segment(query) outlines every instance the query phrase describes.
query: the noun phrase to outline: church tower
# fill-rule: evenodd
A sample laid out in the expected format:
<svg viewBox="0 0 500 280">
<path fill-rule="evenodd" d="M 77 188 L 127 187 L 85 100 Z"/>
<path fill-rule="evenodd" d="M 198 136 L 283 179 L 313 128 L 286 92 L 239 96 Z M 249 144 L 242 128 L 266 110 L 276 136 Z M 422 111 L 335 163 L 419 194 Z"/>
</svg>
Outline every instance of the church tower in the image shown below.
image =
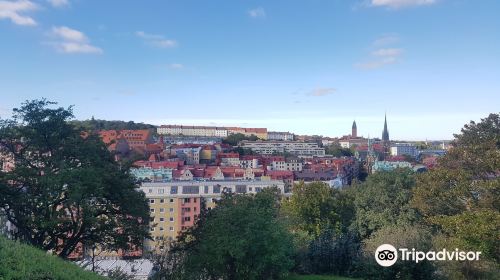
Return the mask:
<svg viewBox="0 0 500 280">
<path fill-rule="evenodd" d="M 384 128 L 384 129 L 382 133 L 382 140 L 384 148 L 384 157 L 385 157 L 389 156 L 390 148 L 390 143 L 389 134 L 387 126 L 387 120 L 386 115 L 385 113 Z"/>
<path fill-rule="evenodd" d="M 351 137 L 353 138 L 357 138 L 357 126 L 355 120 L 352 125 L 352 130 Z"/>
</svg>

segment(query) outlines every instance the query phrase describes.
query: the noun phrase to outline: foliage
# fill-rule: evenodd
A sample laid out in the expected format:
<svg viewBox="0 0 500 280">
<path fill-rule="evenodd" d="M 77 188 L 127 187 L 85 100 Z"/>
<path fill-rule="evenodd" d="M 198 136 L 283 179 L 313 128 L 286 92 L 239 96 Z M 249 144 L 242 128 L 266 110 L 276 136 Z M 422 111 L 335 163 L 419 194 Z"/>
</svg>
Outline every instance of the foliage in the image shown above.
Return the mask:
<svg viewBox="0 0 500 280">
<path fill-rule="evenodd" d="M 326 184 L 321 182 L 313 182 L 308 184 L 301 182 L 294 185 L 290 199 L 284 203 L 284 212 L 291 221 L 292 230 L 301 230 L 316 238 L 325 230 L 333 230 L 338 233 L 347 228 L 350 221 L 354 214 L 352 206 L 352 201 L 346 193 L 336 189 L 332 188 Z"/>
<path fill-rule="evenodd" d="M 238 153 L 240 156 L 251 155 L 256 155 L 257 153 L 252 150 L 248 148 L 238 147 L 236 147 L 230 151 Z"/>
<path fill-rule="evenodd" d="M 329 155 L 331 155 L 335 157 L 345 157 L 343 156 L 349 157 L 354 155 L 353 150 L 346 148 L 341 147 L 341 145 L 337 143 L 334 143 L 326 147 L 325 148 L 325 153 Z"/>
<path fill-rule="evenodd" d="M 353 280 L 356 278 L 350 278 L 337 276 L 325 275 L 301 275 L 295 274 L 288 277 L 287 280 Z"/>
<path fill-rule="evenodd" d="M 286 276 L 292 264 L 293 247 L 290 236 L 283 224 L 278 218 L 279 202 L 279 192 L 274 188 L 265 190 L 255 195 L 244 195 L 224 194 L 216 207 L 201 216 L 196 225 L 179 236 L 178 242 L 166 253 L 170 254 L 169 263 L 163 264 L 164 270 L 160 270 L 156 275 L 157 279 L 281 279 Z"/>
<path fill-rule="evenodd" d="M 254 135 L 246 136 L 245 135 L 240 133 L 235 133 L 237 134 L 232 134 L 226 137 L 222 142 L 226 144 L 228 144 L 234 146 L 238 145 L 238 143 L 244 140 L 253 141 L 259 140 L 259 138 L 258 137 Z"/>
<path fill-rule="evenodd" d="M 69 122 L 85 131 L 109 130 L 131 130 L 150 129 L 154 129 L 155 127 L 154 125 L 141 123 L 136 123 L 132 121 L 120 121 L 116 120 L 110 121 L 106 120 L 94 119 L 93 117 L 89 120 L 73 120 Z"/>
<path fill-rule="evenodd" d="M 483 277 L 492 273 L 498 273 L 498 264 L 500 256 L 500 119 L 498 114 L 491 114 L 479 123 L 472 122 L 464 127 L 453 142 L 453 147 L 440 161 L 439 167 L 419 176 L 412 201 L 412 205 L 425 217 L 425 222 L 437 231 L 435 244 L 442 246 L 454 246 L 465 250 L 482 251 L 481 261 L 439 265 L 442 272 L 450 278 L 458 278 Z"/>
<path fill-rule="evenodd" d="M 378 246 L 382 244 L 390 244 L 398 248 L 416 248 L 420 251 L 429 251 L 432 247 L 432 236 L 430 230 L 423 226 L 419 225 L 386 225 L 374 233 L 369 239 L 365 240 L 365 245 L 364 249 L 365 255 L 361 274 L 368 279 L 437 279 L 434 267 L 429 261 L 422 261 L 418 263 L 410 262 L 399 262 L 388 268 L 382 267 L 378 265 L 373 257 Z"/>
<path fill-rule="evenodd" d="M 15 108 L 12 120 L 3 120 L 0 124 L 0 152 L 5 156 L 14 158 L 15 168 L 12 172 L 0 172 L 0 208 L 4 210 L 8 219 L 17 229 L 15 236 L 47 251 L 52 251 L 65 259 L 82 243 L 100 244 L 105 249 L 127 249 L 131 246 L 141 247 L 144 239 L 149 236 L 148 226 L 149 214 L 147 202 L 143 193 L 138 191 L 138 187 L 127 169 L 121 167 L 116 163 L 104 144 L 97 135 L 91 134 L 85 136 L 66 121 L 73 117 L 72 108 L 49 108 L 56 103 L 43 100 L 36 100 L 23 103 L 22 108 Z"/>
<path fill-rule="evenodd" d="M 117 267 L 116 268 L 108 270 L 105 274 L 108 279 L 115 280 L 135 280 L 136 278 L 132 275 L 130 275 L 123 271 L 121 268 Z"/>
<path fill-rule="evenodd" d="M 0 279 L 4 280 L 15 279 L 31 279 L 50 280 L 54 279 L 61 280 L 71 280 L 75 279 L 88 280 L 97 280 L 106 278 L 85 270 L 72 263 L 64 261 L 54 256 L 51 256 L 42 251 L 21 243 L 7 240 L 0 236 Z"/>
<path fill-rule="evenodd" d="M 352 229 L 359 233 L 360 237 L 364 239 L 368 237 L 374 232 L 385 226 L 392 225 L 409 225 L 418 222 L 419 217 L 409 204 L 412 193 L 411 191 L 415 183 L 414 175 L 410 170 L 404 169 L 401 169 L 390 172 L 378 172 L 369 176 L 366 181 L 358 185 L 353 186 L 349 190 L 354 199 L 355 217 L 351 226 Z"/>
</svg>

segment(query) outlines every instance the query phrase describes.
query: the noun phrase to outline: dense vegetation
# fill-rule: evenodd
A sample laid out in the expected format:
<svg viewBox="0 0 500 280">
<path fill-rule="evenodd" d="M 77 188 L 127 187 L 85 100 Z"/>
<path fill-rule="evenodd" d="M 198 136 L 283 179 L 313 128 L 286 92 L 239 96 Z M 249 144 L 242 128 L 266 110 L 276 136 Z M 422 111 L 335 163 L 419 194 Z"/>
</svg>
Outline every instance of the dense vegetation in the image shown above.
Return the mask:
<svg viewBox="0 0 500 280">
<path fill-rule="evenodd" d="M 16 232 L 12 233 L 16 239 L 21 239 L 45 251 L 51 251 L 64 258 L 83 245 L 115 250 L 142 246 L 143 240 L 149 236 L 149 208 L 144 194 L 138 190 L 138 186 L 126 168 L 122 168 L 115 160 L 97 134 L 84 134 L 67 121 L 73 117 L 71 108 L 50 108 L 55 104 L 44 100 L 36 100 L 24 103 L 21 108 L 15 108 L 12 119 L 0 120 L 0 151 L 4 157 L 12 157 L 16 168 L 9 172 L 0 172 L 0 208 L 6 217 L 16 228 Z"/>
<path fill-rule="evenodd" d="M 235 133 L 237 134 L 232 134 L 226 137 L 222 142 L 226 144 L 228 144 L 232 146 L 237 146 L 239 142 L 244 141 L 242 140 L 255 141 L 260 139 L 258 137 L 254 135 L 246 136 L 245 135 L 240 133 Z"/>
<path fill-rule="evenodd" d="M 0 235 L 0 279 L 5 280 L 15 279 L 22 280 L 72 280 L 76 279 L 83 280 L 104 280 L 105 278 L 91 272 L 86 271 L 74 264 L 62 260 L 54 256 L 47 255 L 47 253 L 27 245 L 12 241 L 7 240 Z"/>
<path fill-rule="evenodd" d="M 70 123 L 77 127 L 79 127 L 83 130 L 89 131 L 104 130 L 126 130 L 149 129 L 154 129 L 155 127 L 154 125 L 142 123 L 136 123 L 132 121 L 122 121 L 114 120 L 110 121 L 106 120 L 94 119 L 93 117 L 89 120 L 71 120 Z"/>
</svg>

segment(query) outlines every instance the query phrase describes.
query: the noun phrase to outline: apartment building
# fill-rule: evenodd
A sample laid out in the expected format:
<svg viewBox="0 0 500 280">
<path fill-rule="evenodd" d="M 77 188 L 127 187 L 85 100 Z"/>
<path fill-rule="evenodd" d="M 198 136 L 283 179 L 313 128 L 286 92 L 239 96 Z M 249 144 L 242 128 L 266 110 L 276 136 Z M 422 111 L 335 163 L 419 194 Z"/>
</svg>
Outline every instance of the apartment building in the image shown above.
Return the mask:
<svg viewBox="0 0 500 280">
<path fill-rule="evenodd" d="M 181 231 L 193 226 L 200 213 L 202 207 L 207 207 L 209 210 L 216 206 L 215 202 L 221 197 L 222 192 L 226 191 L 240 194 L 251 193 L 257 193 L 261 191 L 265 188 L 276 186 L 283 195 L 285 190 L 283 181 L 273 180 L 214 180 L 212 181 L 182 181 L 143 183 L 140 188 L 145 194 L 149 202 L 151 218 L 150 229 L 153 240 L 147 240 L 145 243 L 145 250 L 149 251 L 157 249 L 162 245 L 162 241 L 167 240 L 175 240 Z"/>
<path fill-rule="evenodd" d="M 158 134 L 163 135 L 177 135 L 190 136 L 211 137 L 218 137 L 223 138 L 228 136 L 228 131 L 225 127 L 202 126 L 193 126 L 171 125 L 163 125 L 157 128 Z"/>
<path fill-rule="evenodd" d="M 273 132 L 269 131 L 268 134 L 267 140 L 278 141 L 293 141 L 294 139 L 294 134 L 293 134 L 289 132 Z"/>
<path fill-rule="evenodd" d="M 398 143 L 391 145 L 390 151 L 392 156 L 408 155 L 414 157 L 418 156 L 418 152 L 416 146 L 410 143 Z"/>
<path fill-rule="evenodd" d="M 286 141 L 243 141 L 240 143 L 241 147 L 250 149 L 255 152 L 264 155 L 271 155 L 277 153 L 284 153 L 286 152 L 300 157 L 325 156 L 325 149 L 320 147 L 317 143 L 304 142 Z"/>
</svg>

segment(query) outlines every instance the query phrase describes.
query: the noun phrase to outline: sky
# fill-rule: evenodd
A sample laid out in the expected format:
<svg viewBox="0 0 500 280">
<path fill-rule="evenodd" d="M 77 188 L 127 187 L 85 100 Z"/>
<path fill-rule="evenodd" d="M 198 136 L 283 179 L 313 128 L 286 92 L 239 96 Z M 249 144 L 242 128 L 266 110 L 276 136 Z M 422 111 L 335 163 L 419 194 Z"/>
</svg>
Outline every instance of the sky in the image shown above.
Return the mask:
<svg viewBox="0 0 500 280">
<path fill-rule="evenodd" d="M 335 137 L 349 134 L 352 122 L 356 120 L 359 136 L 381 137 L 385 112 L 391 140 L 448 140 L 472 119 L 476 121 L 500 110 L 500 0 L 244 0 L 115 1 L 55 0 L 0 0 L 0 118 L 8 118 L 12 110 L 26 100 L 44 98 L 57 102 L 62 106 L 74 105 L 76 119 L 130 120 L 155 124 L 167 124 L 266 127 L 270 130 Z"/>
</svg>

